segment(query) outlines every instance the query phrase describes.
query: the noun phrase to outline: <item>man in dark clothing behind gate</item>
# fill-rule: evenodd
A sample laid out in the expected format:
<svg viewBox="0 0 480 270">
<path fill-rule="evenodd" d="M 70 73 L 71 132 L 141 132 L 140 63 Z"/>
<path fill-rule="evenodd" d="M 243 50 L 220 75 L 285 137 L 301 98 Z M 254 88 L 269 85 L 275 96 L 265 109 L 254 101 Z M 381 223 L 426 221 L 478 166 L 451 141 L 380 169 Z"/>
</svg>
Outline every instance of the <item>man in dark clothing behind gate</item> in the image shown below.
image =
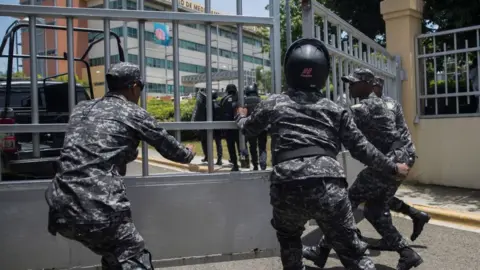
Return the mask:
<svg viewBox="0 0 480 270">
<path fill-rule="evenodd" d="M 138 66 L 124 62 L 113 65 L 106 77 L 109 91 L 103 98 L 81 102 L 73 109 L 66 132 L 64 145 L 58 163 L 58 172 L 46 191 L 46 199 L 49 206 L 49 232 L 54 235 L 58 233 L 67 238 L 78 241 L 97 254 L 102 256 L 102 270 L 121 270 L 154 269 L 151 260 L 151 254 L 147 251 L 143 238 L 133 224 L 130 207 L 122 177 L 126 172 L 126 165 L 137 158 L 139 142 L 143 140 L 153 146 L 165 157 L 175 162 L 189 163 L 195 155 L 192 146 L 184 147 L 164 130 L 160 123 L 145 110 L 137 105 L 144 84 Z"/>
<path fill-rule="evenodd" d="M 267 154 L 266 150 L 267 138 L 267 131 L 265 130 L 256 136 L 247 138 L 248 143 L 251 157 L 251 161 L 253 166 L 253 170 L 258 170 L 259 163 L 262 170 L 266 170 Z M 247 108 L 248 112 L 247 116 L 250 116 L 251 112 L 253 112 L 255 108 L 261 101 L 261 99 L 258 93 L 258 89 L 256 84 L 246 87 L 245 92 L 245 107 Z"/>
<path fill-rule="evenodd" d="M 408 173 L 408 166 L 404 164 L 395 164 L 369 143 L 356 126 L 351 115 L 343 108 L 324 97 L 320 90 L 324 87 L 329 71 L 330 61 L 327 49 L 322 42 L 316 39 L 300 39 L 292 44 L 285 55 L 284 68 L 285 76 L 289 89 L 283 94 L 271 95 L 267 100 L 260 103 L 248 118 L 246 108 L 239 108 L 236 122 L 246 136 L 256 136 L 270 126 L 272 140 L 273 168 L 270 178 L 271 184 L 270 196 L 273 209 L 272 225 L 276 229 L 281 251 L 281 258 L 284 270 L 305 270 L 302 260 L 302 247 L 301 236 L 306 222 L 310 219 L 315 219 L 327 237 L 332 243 L 343 265 L 348 269 L 376 269 L 373 263 L 364 253 L 368 245 L 359 239 L 347 192 L 347 184 L 344 171 L 336 158 L 342 144 L 350 151 L 353 157 L 390 175 L 400 173 L 404 175 Z"/>
<path fill-rule="evenodd" d="M 233 121 L 236 108 L 237 108 L 238 96 L 237 87 L 233 84 L 229 84 L 226 88 L 227 95 L 223 97 L 220 102 L 220 106 L 223 113 L 223 121 Z M 235 130 L 230 129 L 225 131 L 227 146 L 230 158 L 230 160 L 233 165 L 232 171 L 239 171 L 238 158 L 238 153 L 240 153 L 239 132 Z"/>
<path fill-rule="evenodd" d="M 376 82 L 373 89 L 374 93 L 385 101 L 395 114 L 396 118 L 396 125 L 401 134 L 402 140 L 405 144 L 406 151 L 410 152 L 412 157 L 416 156 L 415 152 L 416 152 L 410 132 L 405 120 L 401 104 L 391 97 L 387 96 L 383 93 L 384 81 L 381 77 L 376 77 Z M 411 240 L 414 241 L 419 237 L 426 223 L 428 223 L 431 217 L 425 212 L 416 209 L 410 206 L 403 201 L 396 197 L 393 197 L 389 204 L 391 210 L 407 215 L 413 220 L 413 231 L 411 236 Z M 382 240 L 376 248 L 383 249 L 389 249 L 385 245 Z M 412 167 L 415 161 L 413 157 L 410 168 Z"/>
<path fill-rule="evenodd" d="M 222 130 L 213 130 L 213 137 L 215 141 L 217 153 L 217 160 L 216 165 L 223 165 L 223 160 L 222 162 L 223 157 L 222 136 Z M 222 121 L 221 109 L 218 100 L 217 102 L 218 96 L 218 92 L 212 90 L 212 99 L 213 121 Z M 208 162 L 207 139 L 207 130 L 203 130 L 198 133 L 200 133 L 202 149 L 204 154 L 204 159 L 202 159 L 202 162 Z M 205 109 L 205 116 L 206 114 L 206 107 Z"/>
<path fill-rule="evenodd" d="M 373 87 L 375 83 L 375 76 L 370 70 L 361 68 L 355 70 L 352 74 L 342 77 L 343 82 L 349 83 L 351 97 L 360 99 L 360 103 L 351 106 L 351 112 L 358 127 L 371 143 L 395 162 L 408 164 L 409 168 L 413 165 L 414 153 L 406 146 L 412 141 L 405 140 L 396 125 L 396 116 L 387 103 L 373 93 Z M 349 190 L 349 197 L 353 209 L 357 208 L 359 204 L 365 202 L 364 216 L 382 237 L 385 245 L 399 253 L 400 258 L 396 270 L 408 270 L 421 264 L 423 260 L 408 244 L 392 223 L 389 204 L 401 183 L 401 179 L 391 174 L 387 174 L 372 167 L 368 167 L 359 173 L 356 180 Z M 305 258 L 313 261 L 318 267 L 323 268 L 327 260 L 330 250 L 328 244 L 332 242 L 324 237 L 316 247 L 305 247 L 303 252 Z"/>
</svg>

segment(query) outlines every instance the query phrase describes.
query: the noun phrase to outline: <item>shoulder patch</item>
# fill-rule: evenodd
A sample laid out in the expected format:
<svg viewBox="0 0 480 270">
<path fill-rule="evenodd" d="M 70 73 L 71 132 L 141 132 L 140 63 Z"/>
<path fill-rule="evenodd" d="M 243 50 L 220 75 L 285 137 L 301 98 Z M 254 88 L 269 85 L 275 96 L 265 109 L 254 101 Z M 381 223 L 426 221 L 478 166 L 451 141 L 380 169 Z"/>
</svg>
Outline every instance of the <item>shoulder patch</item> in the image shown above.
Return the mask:
<svg viewBox="0 0 480 270">
<path fill-rule="evenodd" d="M 394 109 L 395 105 L 393 102 L 387 102 L 386 105 L 387 103 L 387 108 L 391 110 Z"/>
</svg>

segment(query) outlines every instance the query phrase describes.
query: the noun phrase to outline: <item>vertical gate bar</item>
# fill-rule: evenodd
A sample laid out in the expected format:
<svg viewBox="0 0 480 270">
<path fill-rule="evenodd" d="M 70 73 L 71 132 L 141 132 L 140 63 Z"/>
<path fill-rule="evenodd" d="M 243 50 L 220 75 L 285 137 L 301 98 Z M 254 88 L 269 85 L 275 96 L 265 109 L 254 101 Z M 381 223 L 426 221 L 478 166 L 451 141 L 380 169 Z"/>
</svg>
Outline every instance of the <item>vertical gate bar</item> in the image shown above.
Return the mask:
<svg viewBox="0 0 480 270">
<path fill-rule="evenodd" d="M 125 52 L 125 56 L 127 60 L 125 61 L 128 61 L 128 22 L 124 22 L 123 25 L 123 47 Z M 122 8 L 123 10 L 127 10 L 127 0 L 122 0 Z"/>
<path fill-rule="evenodd" d="M 281 33 L 280 28 L 281 26 L 280 21 L 281 23 L 280 5 L 280 1 L 273 0 L 273 12 L 274 20 L 273 33 L 274 31 L 273 40 L 273 45 L 275 48 L 274 53 L 276 61 L 274 63 L 274 75 L 275 81 L 274 85 L 275 89 L 277 89 L 278 93 L 280 92 L 282 80 L 281 71 L 282 73 L 281 60 L 280 62 L 281 56 Z M 311 30 L 311 35 L 313 38 L 313 24 Z M 313 10 L 312 13 L 313 15 Z"/>
<path fill-rule="evenodd" d="M 292 41 L 291 24 L 291 13 L 290 4 L 290 0 L 286 0 L 285 3 L 286 22 L 286 42 L 287 48 L 291 45 Z"/>
<path fill-rule="evenodd" d="M 175 122 L 181 122 L 180 99 L 180 90 L 179 92 L 180 85 L 179 62 L 179 26 L 178 21 L 172 21 L 173 35 L 173 77 L 174 83 L 173 87 L 174 91 L 174 116 Z M 178 12 L 178 0 L 172 0 L 172 12 Z M 175 131 L 175 136 L 178 141 L 181 141 L 181 130 Z M 165 51 L 167 51 L 167 46 L 165 46 Z"/>
<path fill-rule="evenodd" d="M 445 53 L 444 58 L 443 65 L 444 69 L 445 81 L 444 79 L 445 90 L 445 94 L 448 94 L 448 71 L 447 60 L 447 56 Z M 447 48 L 446 43 L 443 43 L 443 49 L 446 54 L 447 52 Z M 448 107 L 448 97 L 445 97 L 445 103 Z"/>
<path fill-rule="evenodd" d="M 68 77 L 68 102 L 69 112 L 71 113 L 76 102 L 76 89 L 75 91 L 76 86 L 75 77 L 74 48 L 73 39 L 74 41 L 73 24 L 73 18 L 68 16 L 67 21 L 67 55 Z M 73 0 L 67 0 L 67 7 L 73 8 Z"/>
<path fill-rule="evenodd" d="M 237 32 L 238 37 L 237 48 L 238 62 L 237 66 L 238 70 L 238 96 L 239 106 L 244 107 L 244 87 L 245 87 L 244 83 L 245 79 L 244 75 L 243 44 L 243 24 L 237 24 Z M 239 138 L 239 142 L 241 151 L 249 152 L 246 148 L 245 136 L 240 132 Z M 243 5 L 242 0 L 237 0 L 236 4 L 237 15 L 243 15 Z M 275 47 L 274 50 L 275 52 Z"/>
<path fill-rule="evenodd" d="M 437 62 L 436 57 L 435 55 L 433 60 L 434 62 L 434 87 L 435 95 L 437 95 Z M 438 98 L 435 97 L 434 99 L 435 109 L 435 115 L 438 115 Z M 436 52 L 436 41 L 434 36 L 433 38 L 433 50 L 435 54 Z"/>
<path fill-rule="evenodd" d="M 146 77 L 146 70 L 145 55 L 146 51 L 145 46 L 145 20 L 138 20 L 138 44 L 139 66 L 142 79 L 143 83 L 147 86 Z M 148 144 L 142 141 L 142 176 L 149 176 L 149 159 L 148 155 L 149 153 L 148 148 Z M 141 93 L 141 104 L 142 108 L 147 109 L 147 93 L 148 89 L 144 87 L 144 89 Z M 137 5 L 138 10 L 144 10 L 144 0 L 139 0 Z"/>
<path fill-rule="evenodd" d="M 459 113 L 459 106 L 460 108 L 459 102 L 459 98 L 458 94 L 459 90 L 458 75 L 458 61 L 457 54 L 456 52 L 454 57 L 455 65 L 455 78 L 456 98 L 455 96 L 456 102 L 456 111 L 458 115 Z M 457 49 L 457 36 L 455 32 L 454 37 L 454 46 L 455 52 Z M 448 83 L 448 79 L 444 82 Z"/>
<path fill-rule="evenodd" d="M 331 70 L 332 68 L 333 86 L 333 101 L 336 102 L 337 102 L 338 96 L 338 86 L 337 71 L 336 56 L 332 56 L 331 60 L 332 64 Z"/>
<path fill-rule="evenodd" d="M 477 85 L 479 85 L 480 87 L 480 49 L 478 49 L 477 52 Z M 477 47 L 480 47 L 480 30 L 477 30 L 476 33 Z M 477 98 L 478 103 L 477 107 L 480 108 L 480 97 Z M 478 110 L 477 108 L 477 112 L 478 114 Z"/>
<path fill-rule="evenodd" d="M 324 16 L 322 20 L 323 20 L 323 36 L 325 45 L 329 45 L 330 44 L 329 40 L 328 29 L 328 17 L 326 16 Z"/>
<path fill-rule="evenodd" d="M 107 74 L 110 67 L 111 60 L 110 45 L 110 20 L 108 19 L 104 19 L 104 66 L 105 84 L 103 85 L 107 86 L 106 75 Z M 104 0 L 104 6 L 103 4 L 104 9 L 109 9 L 109 0 Z M 105 87 L 105 93 L 109 92 L 108 91 L 108 87 Z M 128 60 L 128 52 L 126 56 L 127 58 L 127 62 Z"/>
<path fill-rule="evenodd" d="M 29 16 L 29 37 L 30 59 L 30 70 L 31 92 L 31 106 L 32 110 L 31 112 L 32 124 L 39 124 L 39 97 L 38 93 L 37 70 L 37 61 L 36 26 L 36 16 Z M 40 157 L 40 133 L 32 133 L 33 155 L 35 157 Z M 31 6 L 35 5 L 35 0 L 30 0 L 29 2 Z"/>
<path fill-rule="evenodd" d="M 211 37 L 212 23 L 205 23 L 205 36 L 206 52 L 205 56 L 206 70 L 206 92 L 207 96 L 206 100 L 207 118 L 207 122 L 213 122 L 212 85 L 212 81 L 211 46 Z M 214 161 L 213 152 L 213 129 L 207 129 L 207 152 L 206 154 L 208 158 L 208 172 L 213 174 L 214 170 L 214 166 L 213 159 Z M 211 11 L 211 0 L 205 0 L 205 13 L 210 15 Z M 241 49 L 239 47 L 239 52 Z M 239 83 L 241 81 L 239 78 Z"/>
<path fill-rule="evenodd" d="M 391 87 L 390 87 L 395 94 L 399 103 L 402 104 L 403 99 L 402 94 L 402 88 L 403 90 L 402 83 L 403 85 L 402 78 L 402 66 L 401 57 L 399 56 L 395 56 L 395 62 L 396 70 L 395 77 L 396 78 L 392 79 L 392 83 Z M 417 99 L 417 103 L 418 105 L 418 101 Z M 417 110 L 417 114 L 418 116 L 418 112 Z M 418 92 L 417 95 L 418 97 Z"/>
<path fill-rule="evenodd" d="M 270 66 L 271 74 L 270 78 L 271 82 L 271 86 L 270 92 L 278 94 L 278 93 L 282 92 L 282 89 L 277 89 L 274 87 L 275 83 L 274 72 L 275 63 L 276 59 L 275 58 L 275 54 L 274 50 L 280 48 L 276 48 L 273 46 L 274 42 L 274 34 L 273 27 L 274 26 L 270 27 L 270 34 L 269 38 L 270 44 Z M 273 4 L 274 0 L 270 0 L 269 3 L 269 15 L 272 19 L 274 17 L 273 10 Z"/>
<path fill-rule="evenodd" d="M 422 95 L 426 95 L 427 93 L 428 86 L 427 73 L 427 63 L 426 59 L 428 58 L 422 58 L 423 60 L 423 66 L 424 84 L 424 90 L 422 94 Z M 427 47 L 423 46 L 423 55 L 427 54 L 426 53 L 426 48 Z M 425 102 L 424 106 L 427 106 L 428 104 L 428 99 L 425 98 Z"/>
<path fill-rule="evenodd" d="M 314 38 L 314 24 L 315 26 L 314 17 L 314 11 L 312 6 L 312 2 L 313 1 L 310 0 L 306 1 L 302 1 L 302 29 L 303 35 L 301 35 L 305 38 Z"/>
</svg>

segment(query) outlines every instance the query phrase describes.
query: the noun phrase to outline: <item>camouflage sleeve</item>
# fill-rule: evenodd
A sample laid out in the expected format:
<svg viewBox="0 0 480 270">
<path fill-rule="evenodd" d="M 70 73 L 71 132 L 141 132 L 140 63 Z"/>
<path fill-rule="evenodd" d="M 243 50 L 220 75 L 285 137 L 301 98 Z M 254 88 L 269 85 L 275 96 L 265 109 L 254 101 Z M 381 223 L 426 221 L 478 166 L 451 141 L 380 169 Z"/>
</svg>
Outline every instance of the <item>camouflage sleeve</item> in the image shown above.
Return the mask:
<svg viewBox="0 0 480 270">
<path fill-rule="evenodd" d="M 191 162 L 194 157 L 194 153 L 178 142 L 173 136 L 169 135 L 165 129 L 161 127 L 161 123 L 149 114 L 149 113 L 142 109 L 142 113 L 136 117 L 135 122 L 137 132 L 139 133 L 140 139 L 146 142 L 151 145 L 164 157 L 172 161 L 186 164 Z"/>
<path fill-rule="evenodd" d="M 346 110 L 344 110 L 341 117 L 340 136 L 342 144 L 350 151 L 351 156 L 368 166 L 385 172 L 391 174 L 396 174 L 397 169 L 396 164 L 384 155 L 370 143 L 357 127 L 353 119 L 353 115 Z"/>
<path fill-rule="evenodd" d="M 275 100 L 267 100 L 261 102 L 257 105 L 255 109 L 249 117 L 245 115 L 241 115 L 239 114 L 235 116 L 235 120 L 238 126 L 241 130 L 244 135 L 248 137 L 253 137 L 257 136 L 262 132 L 267 129 L 269 125 L 269 121 L 272 104 Z"/>
<path fill-rule="evenodd" d="M 397 129 L 400 133 L 400 135 L 402 139 L 402 141 L 407 142 L 406 147 L 407 151 L 412 154 L 415 154 L 416 150 L 412 140 L 411 135 L 409 131 L 409 129 L 406 123 L 401 105 L 397 103 L 396 110 L 395 109 L 396 121 L 396 125 Z"/>
</svg>

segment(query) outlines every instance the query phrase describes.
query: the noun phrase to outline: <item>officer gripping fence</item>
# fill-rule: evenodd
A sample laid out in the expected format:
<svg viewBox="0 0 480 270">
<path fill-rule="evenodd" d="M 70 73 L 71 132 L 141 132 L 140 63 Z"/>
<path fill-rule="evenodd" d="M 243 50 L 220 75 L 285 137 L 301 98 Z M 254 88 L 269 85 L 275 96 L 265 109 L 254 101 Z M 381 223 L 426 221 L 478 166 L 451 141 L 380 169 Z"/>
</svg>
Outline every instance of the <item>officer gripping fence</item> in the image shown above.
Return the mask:
<svg viewBox="0 0 480 270">
<path fill-rule="evenodd" d="M 345 174 L 340 164 L 336 159 L 342 144 L 349 150 L 352 156 L 369 166 L 374 167 L 385 175 L 407 174 L 409 167 L 405 164 L 396 164 L 374 147 L 356 127 L 351 114 L 345 109 L 324 97 L 320 90 L 324 87 L 329 73 L 330 61 L 327 49 L 322 42 L 316 39 L 299 39 L 289 47 L 285 56 L 284 67 L 285 76 L 288 88 L 284 93 L 271 95 L 266 101 L 260 102 L 249 117 L 247 108 L 238 108 L 236 121 L 242 132 L 248 137 L 257 136 L 269 126 L 272 140 L 273 168 L 270 178 L 271 184 L 271 204 L 273 208 L 272 225 L 276 231 L 280 247 L 280 254 L 284 270 L 300 270 L 305 268 L 302 262 L 302 247 L 301 236 L 306 222 L 310 219 L 315 219 L 338 255 L 343 265 L 348 269 L 375 269 L 373 262 L 364 255 L 368 245 L 359 239 L 348 195 Z"/>
<path fill-rule="evenodd" d="M 102 256 L 102 269 L 112 269 L 133 270 L 142 269 L 153 270 L 150 253 L 146 248 L 143 238 L 137 230 L 132 220 L 130 205 L 122 178 L 125 174 L 127 164 L 137 158 L 140 139 L 153 146 L 162 156 L 175 162 L 190 163 L 195 155 L 193 146 L 183 146 L 162 128 L 160 123 L 145 110 L 137 105 L 142 90 L 144 86 L 138 66 L 128 63 L 122 62 L 112 66 L 106 77 L 109 91 L 103 98 L 80 102 L 73 110 L 65 136 L 65 142 L 58 161 L 58 172 L 46 191 L 46 200 L 49 206 L 49 218 L 48 231 L 54 235 L 59 234 L 65 237 L 79 242 L 95 253 Z"/>
<path fill-rule="evenodd" d="M 394 162 L 403 163 L 412 166 L 415 155 L 415 150 L 408 131 L 403 126 L 399 129 L 396 122 L 397 116 L 392 109 L 392 105 L 373 94 L 373 86 L 377 83 L 374 74 L 368 69 L 356 69 L 352 74 L 342 77 L 343 81 L 349 84 L 351 97 L 360 99 L 360 103 L 350 107 L 350 112 L 357 126 L 371 143 Z M 408 244 L 392 223 L 389 205 L 403 179 L 372 167 L 368 167 L 360 172 L 356 180 L 349 190 L 348 195 L 353 210 L 365 201 L 364 216 L 382 237 L 382 244 L 392 250 L 396 251 L 401 255 L 396 270 L 408 270 L 421 264 L 423 260 Z M 332 241 L 337 241 L 325 235 L 317 247 L 305 247 L 303 252 L 305 258 L 311 260 L 318 266 L 323 268 L 327 260 Z"/>
</svg>

